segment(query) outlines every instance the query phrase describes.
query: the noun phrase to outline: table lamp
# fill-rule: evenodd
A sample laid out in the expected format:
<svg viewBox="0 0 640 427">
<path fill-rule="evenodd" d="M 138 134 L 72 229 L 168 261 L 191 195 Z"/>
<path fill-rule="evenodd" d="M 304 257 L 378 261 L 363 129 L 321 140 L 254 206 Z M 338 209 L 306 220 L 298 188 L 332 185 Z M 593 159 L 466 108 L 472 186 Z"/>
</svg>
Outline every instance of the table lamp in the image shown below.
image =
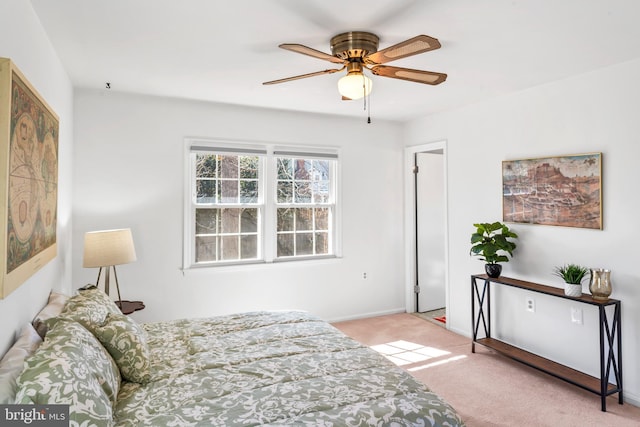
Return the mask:
<svg viewBox="0 0 640 427">
<path fill-rule="evenodd" d="M 136 261 L 136 255 L 131 231 L 128 227 L 127 229 L 122 229 L 95 231 L 85 233 L 84 242 L 83 267 L 88 268 L 92 268 L 99 267 L 98 277 L 95 285 L 98 286 L 103 268 L 105 268 L 105 293 L 109 296 L 109 289 L 110 271 L 113 269 L 118 296 L 116 303 L 124 313 L 123 304 L 128 301 L 122 301 L 119 286 L 116 270 L 116 265 L 126 264 Z"/>
</svg>

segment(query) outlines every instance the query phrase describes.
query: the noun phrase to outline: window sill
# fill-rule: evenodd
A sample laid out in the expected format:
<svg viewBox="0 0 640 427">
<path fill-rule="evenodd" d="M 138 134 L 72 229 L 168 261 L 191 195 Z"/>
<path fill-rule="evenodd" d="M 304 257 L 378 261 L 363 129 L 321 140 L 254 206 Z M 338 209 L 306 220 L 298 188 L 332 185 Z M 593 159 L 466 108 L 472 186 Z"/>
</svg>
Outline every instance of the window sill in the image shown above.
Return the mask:
<svg viewBox="0 0 640 427">
<path fill-rule="evenodd" d="M 243 269 L 263 267 L 267 265 L 285 265 L 292 262 L 295 263 L 318 263 L 318 264 L 330 262 L 343 259 L 341 256 L 333 255 L 327 255 L 325 256 L 319 256 L 297 257 L 283 258 L 275 259 L 271 261 L 259 260 L 233 261 L 234 262 L 221 262 L 205 264 L 197 264 L 181 268 L 183 272 L 188 271 L 192 271 L 212 269 L 232 269 L 234 268 Z"/>
</svg>

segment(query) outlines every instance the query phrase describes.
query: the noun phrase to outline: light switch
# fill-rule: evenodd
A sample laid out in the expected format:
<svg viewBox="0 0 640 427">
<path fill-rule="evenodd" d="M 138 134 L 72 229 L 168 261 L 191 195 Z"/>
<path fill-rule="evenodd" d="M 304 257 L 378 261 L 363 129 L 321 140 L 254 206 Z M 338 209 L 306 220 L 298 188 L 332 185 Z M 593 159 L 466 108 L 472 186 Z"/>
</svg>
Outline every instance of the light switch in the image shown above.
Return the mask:
<svg viewBox="0 0 640 427">
<path fill-rule="evenodd" d="M 571 319 L 572 323 L 579 324 L 583 324 L 583 314 L 582 309 L 574 308 L 572 306 L 571 311 Z"/>
</svg>

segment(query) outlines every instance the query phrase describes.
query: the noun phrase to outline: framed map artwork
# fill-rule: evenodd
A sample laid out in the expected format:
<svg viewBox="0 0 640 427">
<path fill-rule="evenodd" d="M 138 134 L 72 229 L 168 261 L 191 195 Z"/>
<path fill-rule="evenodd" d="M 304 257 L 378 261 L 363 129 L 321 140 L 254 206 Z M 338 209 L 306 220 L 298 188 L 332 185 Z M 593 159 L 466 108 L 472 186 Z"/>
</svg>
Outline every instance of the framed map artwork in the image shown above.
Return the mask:
<svg viewBox="0 0 640 427">
<path fill-rule="evenodd" d="M 538 224 L 595 229 L 603 229 L 602 212 L 602 153 L 590 153 L 586 154 L 541 158 L 503 161 L 502 166 L 503 194 L 503 221 L 508 222 Z"/>
<path fill-rule="evenodd" d="M 4 298 L 56 256 L 57 199 L 58 187 L 58 143 L 59 121 L 57 116 L 11 61 L 0 57 L 0 148 L 2 152 L 0 159 L 0 237 L 0 298 Z"/>
</svg>

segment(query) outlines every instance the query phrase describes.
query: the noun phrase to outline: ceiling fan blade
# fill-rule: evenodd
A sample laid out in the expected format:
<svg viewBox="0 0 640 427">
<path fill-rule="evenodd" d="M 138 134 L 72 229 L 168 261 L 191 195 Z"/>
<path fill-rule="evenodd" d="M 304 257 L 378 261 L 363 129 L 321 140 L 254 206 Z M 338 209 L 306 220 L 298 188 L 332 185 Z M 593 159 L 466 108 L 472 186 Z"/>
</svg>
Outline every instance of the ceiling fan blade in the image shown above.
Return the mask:
<svg viewBox="0 0 640 427">
<path fill-rule="evenodd" d="M 369 64 L 381 64 L 406 57 L 422 53 L 440 48 L 441 46 L 438 40 L 432 37 L 424 35 L 420 35 L 371 54 L 364 58 L 365 62 Z"/>
<path fill-rule="evenodd" d="M 279 45 L 280 48 L 310 56 L 315 58 L 324 60 L 339 64 L 343 64 L 344 62 L 342 59 L 306 46 L 299 44 L 292 44 L 287 43 Z"/>
<path fill-rule="evenodd" d="M 317 76 L 325 74 L 330 74 L 341 71 L 345 68 L 344 67 L 340 69 L 329 69 L 321 71 L 299 75 L 281 79 L 271 81 L 263 82 L 263 85 L 269 85 L 281 83 L 310 77 Z"/>
<path fill-rule="evenodd" d="M 448 74 L 427 71 L 404 68 L 378 65 L 371 68 L 370 69 L 374 75 L 399 79 L 420 83 L 435 85 L 439 84 L 445 81 Z"/>
</svg>

